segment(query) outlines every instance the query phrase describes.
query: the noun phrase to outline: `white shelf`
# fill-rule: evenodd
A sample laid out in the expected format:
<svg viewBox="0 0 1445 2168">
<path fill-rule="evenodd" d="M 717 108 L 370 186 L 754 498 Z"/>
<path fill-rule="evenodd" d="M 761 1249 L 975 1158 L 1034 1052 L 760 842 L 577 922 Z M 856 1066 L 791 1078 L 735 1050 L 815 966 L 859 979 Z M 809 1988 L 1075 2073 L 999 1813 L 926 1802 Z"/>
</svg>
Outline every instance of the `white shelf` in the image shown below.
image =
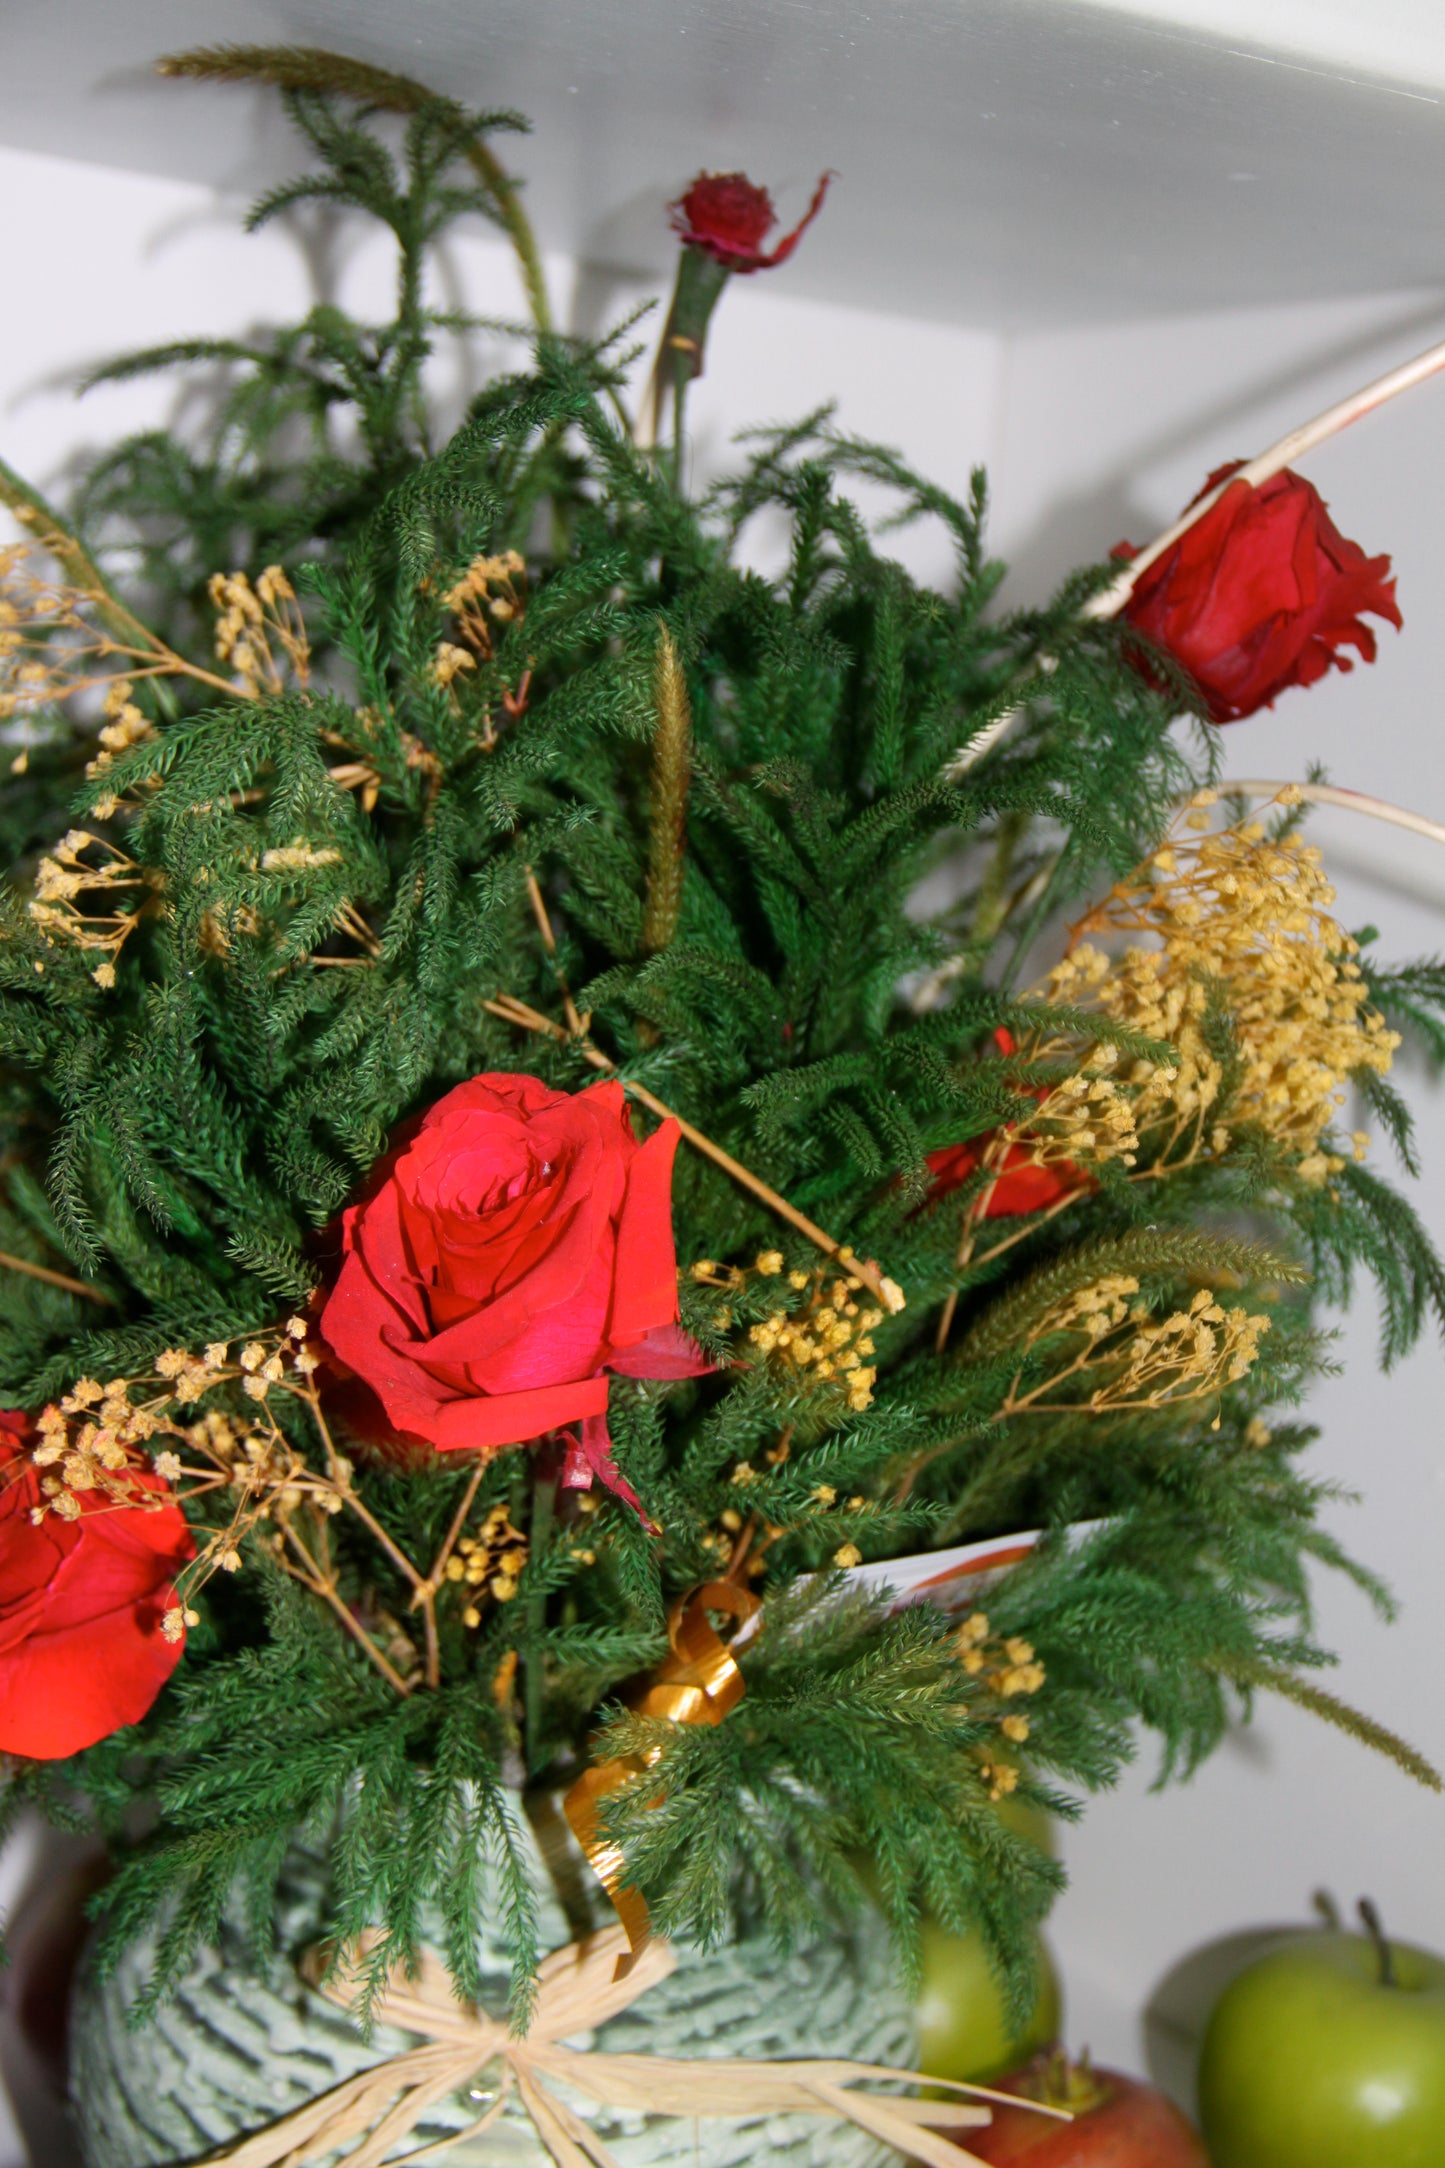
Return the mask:
<svg viewBox="0 0 1445 2168">
<path fill-rule="evenodd" d="M 0 144 L 245 189 L 292 169 L 298 154 L 270 100 L 237 89 L 156 83 L 148 62 L 166 49 L 226 39 L 326 43 L 416 73 L 470 103 L 520 106 L 538 126 L 517 152 L 543 242 L 603 265 L 664 272 L 672 253 L 662 203 L 700 167 L 745 167 L 796 210 L 823 166 L 840 170 L 830 210 L 787 271 L 790 292 L 997 329 L 1126 320 L 1144 315 L 1440 285 L 1445 267 L 1437 211 L 1445 144 L 1445 10 L 1431 0 L 1135 0 L 467 0 L 11 0 L 0 68 Z M 1402 83 L 1360 72 L 1374 54 Z"/>
</svg>

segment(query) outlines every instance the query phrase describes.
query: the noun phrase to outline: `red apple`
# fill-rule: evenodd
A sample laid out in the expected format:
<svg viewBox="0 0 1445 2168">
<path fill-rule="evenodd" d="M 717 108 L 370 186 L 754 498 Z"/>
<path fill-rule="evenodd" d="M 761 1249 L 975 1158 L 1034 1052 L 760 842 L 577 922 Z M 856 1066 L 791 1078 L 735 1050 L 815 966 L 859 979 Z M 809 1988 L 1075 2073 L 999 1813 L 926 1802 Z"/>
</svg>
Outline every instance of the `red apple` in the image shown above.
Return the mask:
<svg viewBox="0 0 1445 2168">
<path fill-rule="evenodd" d="M 993 2122 L 986 2130 L 960 2130 L 956 2140 L 981 2162 L 992 2164 L 1020 2163 L 1023 2168 L 1210 2168 L 1201 2141 L 1179 2111 L 1151 2086 L 1117 2072 L 1091 2069 L 1085 2060 L 1073 2065 L 1057 2054 L 1039 2059 L 1002 2081 L 1001 2089 L 1026 2100 L 1071 2110 L 1073 2121 L 1063 2123 L 1030 2107 L 993 2106 Z"/>
</svg>

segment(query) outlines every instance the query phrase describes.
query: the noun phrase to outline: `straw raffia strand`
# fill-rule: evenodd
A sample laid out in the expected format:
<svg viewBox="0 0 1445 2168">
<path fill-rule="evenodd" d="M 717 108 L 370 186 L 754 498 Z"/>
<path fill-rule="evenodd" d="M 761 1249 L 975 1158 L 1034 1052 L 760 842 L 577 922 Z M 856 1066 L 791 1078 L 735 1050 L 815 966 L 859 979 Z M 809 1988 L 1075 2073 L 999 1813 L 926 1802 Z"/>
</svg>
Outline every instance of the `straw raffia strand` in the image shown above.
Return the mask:
<svg viewBox="0 0 1445 2168">
<path fill-rule="evenodd" d="M 415 1979 L 394 1976 L 376 2013 L 378 2022 L 421 2036 L 419 2041 L 212 2157 L 213 2168 L 304 2168 L 345 2145 L 344 2168 L 380 2168 L 431 2107 L 467 2086 L 485 2067 L 500 2062 L 503 2076 L 497 2099 L 473 2125 L 432 2147 L 395 2156 L 415 2163 L 461 2142 L 499 2117 L 513 2088 L 558 2168 L 617 2168 L 615 2157 L 553 2086 L 560 2083 L 609 2108 L 694 2117 L 808 2113 L 850 2122 L 932 2168 L 980 2168 L 975 2156 L 941 2132 L 988 2124 L 989 2109 L 955 2100 L 917 2100 L 856 2090 L 862 2079 L 937 2085 L 917 2074 L 838 2059 L 773 2062 L 743 2058 L 678 2058 L 585 2051 L 562 2043 L 607 2023 L 675 1968 L 675 1955 L 661 1939 L 650 1940 L 621 1979 L 615 1976 L 629 1944 L 621 1926 L 555 1952 L 541 1965 L 536 2013 L 525 2037 L 514 2036 L 504 2023 L 458 2005 L 441 1962 L 426 1956 Z M 350 1983 L 343 1974 L 321 1983 L 327 1998 L 345 2008 Z M 989 2101 L 1007 2097 L 962 2084 L 950 2089 Z"/>
</svg>

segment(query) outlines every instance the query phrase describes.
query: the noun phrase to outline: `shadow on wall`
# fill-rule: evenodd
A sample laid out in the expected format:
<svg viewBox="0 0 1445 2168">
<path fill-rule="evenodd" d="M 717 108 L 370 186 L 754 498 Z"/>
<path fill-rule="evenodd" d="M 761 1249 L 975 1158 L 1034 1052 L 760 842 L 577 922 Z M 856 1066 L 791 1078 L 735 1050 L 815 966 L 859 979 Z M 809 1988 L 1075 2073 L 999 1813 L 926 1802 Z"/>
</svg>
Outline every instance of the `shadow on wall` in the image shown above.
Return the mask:
<svg viewBox="0 0 1445 2168">
<path fill-rule="evenodd" d="M 1197 2115 L 1196 2082 L 1200 2050 L 1209 2015 L 1222 1993 L 1239 1974 L 1282 1941 L 1297 1938 L 1303 1928 L 1299 1923 L 1245 1930 L 1200 1945 L 1175 1964 L 1151 1994 L 1144 2013 L 1144 2051 L 1149 2076 L 1184 2112 Z"/>
<path fill-rule="evenodd" d="M 1142 547 L 1158 529 L 1159 508 L 1142 509 L 1136 494 L 1138 478 L 1177 464 L 1197 463 L 1199 488 L 1213 466 L 1229 458 L 1249 458 L 1263 450 L 1260 416 L 1287 409 L 1286 420 L 1300 421 L 1442 334 L 1442 296 L 1431 294 L 1393 316 L 1267 369 L 1211 404 L 1196 405 L 1123 453 L 1128 472 L 1095 477 L 1082 489 L 1043 505 L 1009 553 L 1008 597 L 1015 603 L 1040 600 L 1083 563 L 1102 561 L 1121 539 Z M 1180 329 L 1165 320 L 1141 327 L 1139 354 L 1157 353 L 1159 336 Z M 1218 326 L 1211 323 L 1206 335 L 1217 340 Z M 1168 369 L 1167 355 L 1155 364 Z"/>
</svg>

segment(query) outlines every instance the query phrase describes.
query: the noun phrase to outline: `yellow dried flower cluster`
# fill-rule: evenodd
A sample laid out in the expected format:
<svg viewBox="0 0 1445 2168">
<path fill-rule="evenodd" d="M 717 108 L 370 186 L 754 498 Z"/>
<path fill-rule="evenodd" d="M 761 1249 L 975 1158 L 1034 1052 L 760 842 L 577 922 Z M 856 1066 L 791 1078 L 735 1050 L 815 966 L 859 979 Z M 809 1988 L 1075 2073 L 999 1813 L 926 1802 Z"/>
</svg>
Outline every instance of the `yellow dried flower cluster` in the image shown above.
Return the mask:
<svg viewBox="0 0 1445 2168">
<path fill-rule="evenodd" d="M 333 846 L 314 846 L 303 837 L 296 837 L 290 845 L 269 848 L 262 853 L 259 862 L 259 870 L 266 872 L 312 870 L 341 862 L 342 852 Z"/>
<path fill-rule="evenodd" d="M 239 1570 L 246 1539 L 265 1551 L 277 1567 L 322 1599 L 398 1693 L 440 1680 L 435 1610 L 438 1591 L 455 1585 L 466 1600 L 464 1624 L 480 1624 L 482 1595 L 500 1603 L 513 1597 L 528 1548 L 501 1506 L 490 1509 L 476 1534 L 466 1533 L 466 1512 L 482 1472 L 475 1468 L 466 1501 L 428 1572 L 413 1564 L 376 1519 L 354 1485 L 352 1463 L 333 1442 L 315 1383 L 321 1360 L 310 1345 L 307 1319 L 297 1317 L 234 1348 L 218 1341 L 200 1351 L 164 1349 L 147 1375 L 103 1384 L 85 1378 L 39 1418 L 32 1456 L 41 1471 L 41 1500 L 33 1516 L 77 1517 L 82 1492 L 101 1490 L 118 1504 L 155 1507 L 173 1497 L 188 1505 L 197 1554 L 176 1578 L 176 1601 L 162 1618 L 162 1631 L 174 1642 L 197 1620 L 194 1599 L 211 1574 Z M 340 1595 L 329 1525 L 345 1513 L 359 1520 L 412 1588 L 412 1610 L 422 1612 L 424 1632 L 415 1636 L 366 1594 L 359 1607 Z M 311 1411 L 324 1465 L 315 1467 L 291 1441 L 273 1411 L 277 1393 L 302 1399 Z M 239 1385 L 251 1408 L 244 1414 L 213 1406 L 190 1417 L 185 1413 L 217 1387 Z M 207 1498 L 222 1506 L 219 1525 L 205 1526 L 194 1509 Z M 171 1489 L 157 1492 L 155 1474 Z"/>
<path fill-rule="evenodd" d="M 750 1328 L 748 1338 L 759 1353 L 817 1383 L 836 1382 L 844 1391 L 849 1408 L 859 1413 L 871 1404 L 877 1372 L 872 1332 L 883 1322 L 884 1310 L 858 1302 L 864 1283 L 852 1272 L 829 1280 L 824 1269 L 811 1274 L 796 1272 L 789 1276 L 791 1285 L 807 1299 L 794 1310 L 779 1306 Z"/>
<path fill-rule="evenodd" d="M 986 1614 L 978 1610 L 964 1620 L 954 1642 L 962 1669 L 976 1680 L 981 1690 L 1002 1703 L 1037 1694 L 1045 1682 L 1046 1672 L 1031 1643 L 1019 1637 L 994 1637 Z M 985 1756 L 980 1767 L 991 1798 L 996 1802 L 1016 1788 L 1019 1774 L 1012 1763 Z M 998 1730 L 1013 1745 L 1024 1745 L 1030 1734 L 1029 1718 L 1017 1710 L 1007 1710 L 997 1716 Z"/>
<path fill-rule="evenodd" d="M 445 607 L 455 616 L 463 649 L 451 649 L 465 658 L 458 667 L 475 668 L 475 658 L 489 659 L 493 652 L 493 625 L 521 624 L 526 616 L 527 588 L 525 561 L 517 551 L 511 549 L 497 556 L 476 556 L 459 579 L 442 596 Z"/>
<path fill-rule="evenodd" d="M 116 755 L 155 735 L 155 726 L 133 702 L 134 684 L 130 678 L 123 677 L 110 680 L 106 687 L 103 703 L 104 722 L 98 733 L 101 750 L 87 763 L 85 772 L 88 779 L 94 779 L 106 773 L 113 765 Z"/>
<path fill-rule="evenodd" d="M 1225 1152 L 1236 1126 L 1255 1126 L 1298 1155 L 1300 1173 L 1319 1182 L 1342 1163 L 1326 1146 L 1327 1133 L 1346 1097 L 1347 1079 L 1358 1068 L 1386 1072 L 1399 1039 L 1370 1006 L 1355 944 L 1329 913 L 1334 898 L 1316 850 L 1293 834 L 1274 839 L 1258 821 L 1205 834 L 1212 794 L 1200 793 L 1187 820 L 1196 837 L 1169 843 L 1088 915 L 1081 932 L 1147 936 L 1113 956 L 1089 941 L 1078 946 L 1049 976 L 1043 995 L 1051 1002 L 1094 1009 L 1177 1050 L 1172 1064 L 1125 1063 L 1120 1080 L 1131 1089 L 1135 1125 L 1161 1164 Z M 1205 1032 L 1206 1015 L 1222 1007 L 1233 1029 L 1239 1059 L 1227 1107 L 1219 1106 L 1225 1071 Z"/>
<path fill-rule="evenodd" d="M 117 642 L 86 615 L 99 599 L 98 595 L 53 578 L 44 570 L 43 544 L 27 541 L 0 547 L 0 721 L 67 699 L 75 693 L 105 681 L 107 674 L 96 666 L 121 651 Z"/>
<path fill-rule="evenodd" d="M 78 1519 L 85 1494 L 97 1494 L 114 1505 L 157 1510 L 167 1502 L 164 1495 L 140 1480 L 146 1466 L 139 1451 L 158 1426 L 149 1411 L 131 1406 L 125 1380 L 105 1383 L 82 1378 L 59 1403 L 45 1406 L 35 1424 L 36 1438 L 29 1456 L 44 1473 L 39 1481 L 40 1502 L 31 1509 L 30 1519 L 38 1524 L 52 1513 L 62 1520 Z"/>
<path fill-rule="evenodd" d="M 513 1527 L 506 1505 L 498 1504 L 489 1509 L 476 1536 L 463 1536 L 443 1569 L 446 1581 L 462 1584 L 469 1593 L 486 1590 L 497 1603 L 507 1603 L 515 1597 L 519 1578 L 528 1556 L 527 1538 Z M 482 1613 L 474 1596 L 463 1611 L 463 1624 L 470 1629 L 481 1625 Z"/>
<path fill-rule="evenodd" d="M 1187 1307 L 1157 1320 L 1139 1298 L 1139 1281 L 1130 1274 L 1109 1274 L 1063 1298 L 1034 1323 L 1024 1340 L 1025 1355 L 1046 1340 L 1062 1336 L 1075 1341 L 1057 1369 L 1025 1392 L 1019 1372 L 999 1411 L 1002 1416 L 1067 1409 L 1095 1413 L 1149 1409 L 1212 1397 L 1245 1376 L 1258 1358 L 1260 1341 L 1271 1325 L 1269 1317 L 1222 1305 L 1209 1289 L 1198 1290 Z"/>
<path fill-rule="evenodd" d="M 143 914 L 159 876 L 137 864 L 115 846 L 83 829 L 72 829 L 38 862 L 34 894 L 26 909 L 49 943 L 64 941 L 101 957 L 91 972 L 97 984 L 106 989 L 115 986 L 115 961 Z M 89 903 L 102 896 L 117 907 L 99 912 L 82 907 L 81 896 Z M 85 853 L 101 853 L 99 865 L 88 862 Z"/>
<path fill-rule="evenodd" d="M 379 799 L 382 777 L 373 751 L 383 727 L 383 718 L 374 707 L 364 706 L 354 711 L 354 728 L 345 735 L 329 728 L 320 733 L 325 742 L 354 756 L 328 767 L 329 778 L 342 789 L 357 789 L 363 812 L 372 813 Z M 402 729 L 396 733 L 407 767 L 428 774 L 434 792 L 441 777 L 441 764 L 436 755 L 413 734 Z"/>
<path fill-rule="evenodd" d="M 1037 1109 L 1025 1122 L 1005 1124 L 993 1133 L 979 1154 L 978 1167 L 985 1173 L 1011 1172 L 1023 1166 L 1074 1167 L 1116 1160 L 1133 1167 L 1137 1156 L 1138 1137 L 1132 1099 L 1113 1073 L 1118 1065 L 1117 1048 L 1106 1044 L 1091 1045 L 1080 1057 L 1077 1039 L 1042 1031 L 1030 1037 L 1022 1049 L 1030 1062 L 1072 1061 L 1078 1066 L 1039 1100 Z M 983 1218 L 991 1190 L 982 1190 L 971 1218 Z"/>
<path fill-rule="evenodd" d="M 253 585 L 245 572 L 215 573 L 207 588 L 218 615 L 214 641 L 216 657 L 233 671 L 242 691 L 251 698 L 284 691 L 288 675 L 304 690 L 310 681 L 310 650 L 305 625 L 294 590 L 282 567 L 272 564 L 261 573 Z"/>
<path fill-rule="evenodd" d="M 476 656 L 468 649 L 448 641 L 443 641 L 437 646 L 428 669 L 428 675 L 439 689 L 449 689 L 459 675 L 475 671 L 477 665 Z"/>
<path fill-rule="evenodd" d="M 189 676 L 214 691 L 226 689 L 224 681 L 178 654 L 98 584 L 79 584 L 49 569 L 58 565 L 94 573 L 70 536 L 45 530 L 41 515 L 33 506 L 12 506 L 14 517 L 32 531 L 22 543 L 0 547 L 0 723 L 35 709 L 67 701 L 76 695 L 103 690 L 99 751 L 86 766 L 89 779 L 103 776 L 119 753 L 151 734 L 153 727 L 132 698 L 138 681 Z M 272 608 L 271 634 L 298 665 L 303 684 L 308 661 L 300 619 L 285 577 L 272 567 L 252 594 L 242 574 L 220 579 L 219 605 L 237 627 L 249 610 Z M 259 682 L 243 672 L 232 689 L 249 697 L 259 689 Z M 96 800 L 96 815 L 108 819 L 118 806 L 115 796 Z M 28 756 L 24 748 L 11 759 L 11 772 L 24 773 Z M 250 600 L 245 607 L 229 590 L 238 581 Z"/>
</svg>

